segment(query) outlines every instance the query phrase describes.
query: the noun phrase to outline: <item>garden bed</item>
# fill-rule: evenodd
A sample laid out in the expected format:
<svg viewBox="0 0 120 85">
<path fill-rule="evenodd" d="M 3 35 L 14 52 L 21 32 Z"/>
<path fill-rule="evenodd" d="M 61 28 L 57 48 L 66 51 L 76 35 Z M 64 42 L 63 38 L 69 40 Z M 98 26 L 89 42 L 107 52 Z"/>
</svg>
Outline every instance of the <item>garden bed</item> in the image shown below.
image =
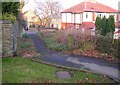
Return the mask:
<svg viewBox="0 0 120 85">
<path fill-rule="evenodd" d="M 34 46 L 33 42 L 30 38 L 29 35 L 25 34 L 24 34 L 22 38 L 19 38 L 19 42 L 18 46 L 19 44 L 18 48 L 19 46 L 18 51 L 18 56 L 26 57 L 29 58 L 37 56 L 40 56 L 40 52 L 39 54 Z"/>
<path fill-rule="evenodd" d="M 120 63 L 119 58 L 119 50 L 120 52 L 119 46 L 120 42 L 117 42 L 120 40 L 116 40 L 112 41 L 112 39 L 108 37 L 103 37 L 91 36 L 90 32 L 89 31 L 85 32 L 85 34 L 82 33 L 81 30 L 77 29 L 69 29 L 65 30 L 58 30 L 53 32 L 53 31 L 46 30 L 42 31 L 43 30 L 39 31 L 38 35 L 45 43 L 48 47 L 50 49 L 56 51 L 63 51 L 61 52 L 77 55 L 81 55 L 90 57 L 101 58 L 106 59 L 106 60 L 115 62 Z"/>
</svg>

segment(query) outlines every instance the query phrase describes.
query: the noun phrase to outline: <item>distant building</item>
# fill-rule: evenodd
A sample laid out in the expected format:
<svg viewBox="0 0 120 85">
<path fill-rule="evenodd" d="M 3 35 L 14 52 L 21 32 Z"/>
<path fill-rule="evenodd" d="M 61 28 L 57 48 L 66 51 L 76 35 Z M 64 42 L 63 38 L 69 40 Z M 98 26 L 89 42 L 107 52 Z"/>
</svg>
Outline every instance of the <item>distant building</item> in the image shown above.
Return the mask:
<svg viewBox="0 0 120 85">
<path fill-rule="evenodd" d="M 116 28 L 119 28 L 118 23 L 118 10 L 116 10 L 112 8 L 97 2 L 87 1 L 85 2 L 81 2 L 81 3 L 74 6 L 63 11 L 62 14 L 62 18 L 61 29 L 74 28 L 78 28 L 89 29 L 93 29 L 94 31 L 95 27 L 95 21 L 97 16 L 103 17 L 106 16 L 107 18 L 111 15 L 113 15 L 115 20 Z"/>
<path fill-rule="evenodd" d="M 56 28 L 60 29 L 61 27 L 61 16 L 60 15 L 52 14 L 52 18 L 51 22 L 50 27 L 55 28 Z"/>
<path fill-rule="evenodd" d="M 30 26 L 36 25 L 40 25 L 40 21 L 38 17 L 38 16 L 35 15 L 34 12 L 30 11 L 27 11 L 23 13 L 22 14 L 23 17 L 25 21 L 26 19 L 28 26 L 28 30 Z"/>
</svg>

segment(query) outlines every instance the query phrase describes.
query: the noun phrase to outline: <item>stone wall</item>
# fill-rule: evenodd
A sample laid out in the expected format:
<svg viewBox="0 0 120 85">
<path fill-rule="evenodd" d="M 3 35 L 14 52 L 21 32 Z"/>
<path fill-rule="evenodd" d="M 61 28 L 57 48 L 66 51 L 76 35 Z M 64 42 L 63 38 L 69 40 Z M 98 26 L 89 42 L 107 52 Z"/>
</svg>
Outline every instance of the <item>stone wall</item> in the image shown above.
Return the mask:
<svg viewBox="0 0 120 85">
<path fill-rule="evenodd" d="M 2 21 L 2 56 L 4 57 L 13 56 L 13 41 L 12 28 L 12 23 L 9 21 Z"/>
<path fill-rule="evenodd" d="M 0 57 L 2 57 L 2 21 L 0 21 Z"/>
<path fill-rule="evenodd" d="M 9 21 L 0 21 L 1 22 L 0 26 L 1 24 L 0 28 L 1 26 L 0 30 L 0 34 L 3 36 L 0 36 L 0 40 L 1 38 L 0 42 L 1 40 L 0 45 L 2 49 L 2 51 L 0 51 L 0 53 L 3 57 L 16 56 L 17 55 L 17 51 L 20 51 L 18 50 L 19 48 L 19 43 L 17 42 L 21 42 L 19 40 L 19 38 L 23 37 L 22 36 L 25 32 L 25 31 L 22 26 L 19 22 L 19 21 L 16 20 L 14 23 L 14 24 Z"/>
</svg>

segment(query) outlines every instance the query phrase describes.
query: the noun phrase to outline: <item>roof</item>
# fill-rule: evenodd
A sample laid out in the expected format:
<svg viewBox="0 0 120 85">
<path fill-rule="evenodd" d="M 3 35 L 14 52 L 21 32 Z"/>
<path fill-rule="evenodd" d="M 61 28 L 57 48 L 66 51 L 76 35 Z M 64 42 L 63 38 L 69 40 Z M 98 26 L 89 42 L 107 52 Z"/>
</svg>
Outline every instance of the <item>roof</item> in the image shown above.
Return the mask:
<svg viewBox="0 0 120 85">
<path fill-rule="evenodd" d="M 89 11 L 102 12 L 108 12 L 109 13 L 118 12 L 118 11 L 112 8 L 97 2 L 92 2 L 88 1 L 90 2 L 81 2 L 81 3 L 74 6 L 63 11 L 63 12 L 67 12 L 80 13 L 85 11 Z"/>
<path fill-rule="evenodd" d="M 82 22 L 80 29 L 81 28 L 95 28 L 95 24 L 92 22 Z"/>
</svg>

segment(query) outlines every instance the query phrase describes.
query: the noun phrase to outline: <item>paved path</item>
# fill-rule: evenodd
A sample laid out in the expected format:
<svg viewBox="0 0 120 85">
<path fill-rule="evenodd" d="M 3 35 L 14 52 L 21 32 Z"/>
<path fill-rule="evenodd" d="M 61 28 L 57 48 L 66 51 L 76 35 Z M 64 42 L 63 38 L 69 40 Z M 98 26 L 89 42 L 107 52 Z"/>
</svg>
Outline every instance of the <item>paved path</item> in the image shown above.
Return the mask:
<svg viewBox="0 0 120 85">
<path fill-rule="evenodd" d="M 39 52 L 40 52 L 44 55 L 41 57 L 39 57 L 36 59 L 42 61 L 47 62 L 53 64 L 59 65 L 61 66 L 65 66 L 79 69 L 89 71 L 91 71 L 95 73 L 106 75 L 119 81 L 120 81 L 119 79 L 120 75 L 119 77 L 120 70 L 120 66 L 116 63 L 111 62 L 101 59 L 94 58 L 90 57 L 81 56 L 73 55 L 65 54 L 57 52 L 54 52 L 48 49 L 47 48 L 43 42 L 41 42 L 43 41 L 39 39 L 35 33 L 31 32 L 27 33 L 29 34 L 35 45 L 35 46 Z"/>
</svg>

